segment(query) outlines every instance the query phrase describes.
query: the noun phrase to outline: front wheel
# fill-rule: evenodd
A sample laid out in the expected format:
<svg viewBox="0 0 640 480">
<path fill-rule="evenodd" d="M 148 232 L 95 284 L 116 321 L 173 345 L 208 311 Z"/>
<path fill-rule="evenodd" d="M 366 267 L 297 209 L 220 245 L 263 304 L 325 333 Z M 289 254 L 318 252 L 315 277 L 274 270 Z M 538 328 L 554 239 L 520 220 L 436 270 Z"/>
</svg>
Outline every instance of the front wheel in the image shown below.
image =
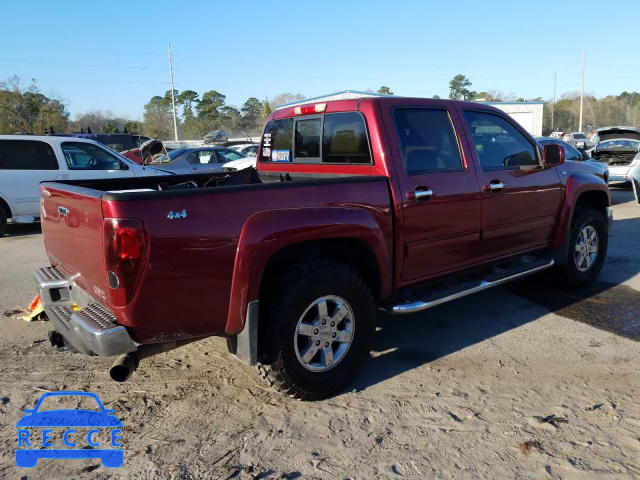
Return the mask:
<svg viewBox="0 0 640 480">
<path fill-rule="evenodd" d="M 601 212 L 593 208 L 576 210 L 569 234 L 566 263 L 559 268 L 565 283 L 573 287 L 587 284 L 594 281 L 602 269 L 607 252 L 608 244 L 608 234 L 607 221 Z"/>
<path fill-rule="evenodd" d="M 370 351 L 370 340 L 374 327 L 374 317 L 373 300 L 368 286 L 356 272 L 346 265 L 331 261 L 315 261 L 297 267 L 279 279 L 277 286 L 272 284 L 271 293 L 264 300 L 266 304 L 260 319 L 259 345 L 262 363 L 256 368 L 267 383 L 282 393 L 298 399 L 313 400 L 325 398 L 337 392 L 354 377 Z"/>
</svg>

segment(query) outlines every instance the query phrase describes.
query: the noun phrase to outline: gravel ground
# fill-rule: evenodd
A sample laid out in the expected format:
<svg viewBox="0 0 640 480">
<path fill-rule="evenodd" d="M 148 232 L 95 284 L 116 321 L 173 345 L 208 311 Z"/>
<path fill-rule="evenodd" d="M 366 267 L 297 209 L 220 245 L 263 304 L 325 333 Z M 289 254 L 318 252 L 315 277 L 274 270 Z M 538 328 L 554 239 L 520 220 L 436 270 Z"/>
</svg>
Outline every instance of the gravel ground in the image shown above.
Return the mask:
<svg viewBox="0 0 640 480">
<path fill-rule="evenodd" d="M 565 292 L 547 287 L 543 276 L 487 291 L 410 317 L 380 316 L 372 356 L 350 390 L 323 402 L 304 403 L 285 398 L 262 386 L 254 370 L 229 357 L 223 339 L 209 339 L 144 361 L 129 382 L 117 385 L 108 379 L 110 360 L 54 351 L 45 341 L 50 325 L 0 316 L 0 476 L 8 478 L 192 478 L 289 479 L 456 478 L 613 479 L 640 478 L 639 344 L 640 334 L 640 210 L 629 190 L 612 190 L 615 217 L 607 262 L 597 284 L 582 292 Z M 107 408 L 114 408 L 124 425 L 125 465 L 120 469 L 104 469 L 97 460 L 41 460 L 34 469 L 18 469 L 13 462 L 17 441 L 16 420 L 47 390 L 84 390 L 98 393 Z M 39 229 L 32 226 L 12 226 L 0 243 L 0 311 L 26 307 L 35 294 L 31 271 L 47 263 Z"/>
</svg>

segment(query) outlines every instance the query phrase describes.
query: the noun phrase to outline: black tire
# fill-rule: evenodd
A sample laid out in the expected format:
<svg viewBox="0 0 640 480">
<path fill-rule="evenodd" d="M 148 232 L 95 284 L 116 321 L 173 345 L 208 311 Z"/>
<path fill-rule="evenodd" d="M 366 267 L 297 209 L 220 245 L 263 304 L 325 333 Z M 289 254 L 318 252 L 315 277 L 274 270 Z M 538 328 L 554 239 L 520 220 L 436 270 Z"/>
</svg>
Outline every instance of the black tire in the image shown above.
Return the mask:
<svg viewBox="0 0 640 480">
<path fill-rule="evenodd" d="M 576 208 L 567 240 L 568 244 L 566 250 L 567 257 L 564 264 L 556 268 L 560 275 L 562 281 L 566 286 L 575 287 L 586 285 L 593 282 L 601 271 L 606 257 L 608 245 L 608 234 L 607 221 L 604 215 L 597 209 L 588 207 Z M 586 271 L 582 271 L 578 268 L 576 258 L 576 245 L 580 234 L 586 227 L 591 227 L 597 232 L 598 246 L 597 255 L 590 267 Z M 587 267 L 583 263 L 583 269 Z"/>
<path fill-rule="evenodd" d="M 334 261 L 320 260 L 299 265 L 290 270 L 271 285 L 270 293 L 261 302 L 259 341 L 260 363 L 257 367 L 259 373 L 268 384 L 280 392 L 293 398 L 307 400 L 317 400 L 329 397 L 345 386 L 356 374 L 369 355 L 371 338 L 375 323 L 375 309 L 370 289 L 360 276 L 350 267 Z M 326 371 L 310 371 L 297 356 L 296 350 L 303 351 L 295 344 L 304 338 L 296 335 L 296 328 L 305 311 L 318 299 L 329 296 L 341 297 L 351 309 L 354 326 L 352 340 L 343 356 Z"/>
<path fill-rule="evenodd" d="M 0 208 L 0 238 L 4 234 L 7 224 L 7 215 L 3 207 L 1 205 Z"/>
</svg>

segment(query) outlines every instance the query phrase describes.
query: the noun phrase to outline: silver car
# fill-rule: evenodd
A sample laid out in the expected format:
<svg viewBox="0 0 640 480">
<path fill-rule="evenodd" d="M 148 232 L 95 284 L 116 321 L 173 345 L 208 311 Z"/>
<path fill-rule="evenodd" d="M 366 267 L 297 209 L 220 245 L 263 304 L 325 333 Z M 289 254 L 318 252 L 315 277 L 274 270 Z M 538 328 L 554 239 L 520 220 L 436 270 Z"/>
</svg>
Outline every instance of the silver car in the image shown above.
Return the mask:
<svg viewBox="0 0 640 480">
<path fill-rule="evenodd" d="M 179 174 L 188 174 L 218 172 L 222 172 L 222 165 L 228 162 L 245 158 L 245 156 L 238 152 L 229 148 L 221 147 L 199 147 L 195 148 L 183 148 L 171 151 L 168 156 L 161 156 L 153 160 L 149 165 Z"/>
<path fill-rule="evenodd" d="M 604 182 L 609 184 L 610 174 L 608 167 L 605 163 L 594 160 L 585 153 L 580 151 L 564 141 L 557 138 L 545 137 L 535 137 L 539 144 L 543 146 L 549 144 L 554 144 L 563 146 L 565 149 L 566 157 L 566 161 L 579 162 L 586 162 L 600 169 Z"/>
</svg>

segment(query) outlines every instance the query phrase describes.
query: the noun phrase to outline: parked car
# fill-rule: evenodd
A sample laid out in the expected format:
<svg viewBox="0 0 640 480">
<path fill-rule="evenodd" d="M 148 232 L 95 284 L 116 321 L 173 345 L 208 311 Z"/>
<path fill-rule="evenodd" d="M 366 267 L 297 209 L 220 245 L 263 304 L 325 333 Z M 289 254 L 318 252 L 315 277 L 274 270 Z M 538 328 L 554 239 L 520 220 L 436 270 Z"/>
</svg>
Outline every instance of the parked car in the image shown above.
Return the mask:
<svg viewBox="0 0 640 480">
<path fill-rule="evenodd" d="M 252 167 L 256 169 L 257 161 L 257 157 L 253 156 L 240 159 L 223 164 L 222 170 L 226 172 L 231 172 L 241 170 Z"/>
<path fill-rule="evenodd" d="M 82 131 L 80 132 L 53 134 L 56 136 L 61 136 L 79 138 L 93 140 L 106 146 L 117 152 L 128 150 L 135 148 L 139 148 L 142 144 L 150 139 L 144 136 L 125 133 L 91 133 Z"/>
<path fill-rule="evenodd" d="M 640 151 L 640 129 L 632 127 L 617 126 L 613 127 L 607 127 L 598 129 L 593 139 L 595 146 L 589 152 L 591 157 L 596 160 L 607 164 L 610 172 L 610 181 L 615 182 L 640 183 L 640 157 L 638 154 Z"/>
<path fill-rule="evenodd" d="M 43 305 L 60 337 L 53 335 L 56 345 L 68 345 L 79 352 L 119 357 L 110 372 L 114 380 L 125 381 L 141 359 L 211 335 L 227 337 L 229 350 L 248 364 L 258 364 L 259 374 L 274 388 L 294 398 L 317 399 L 330 396 L 345 386 L 368 357 L 378 307 L 397 314 L 417 312 L 541 270 L 555 268 L 555 279 L 573 287 L 594 281 L 605 262 L 611 213 L 609 189 L 595 166 L 585 162 L 565 162 L 565 148 L 554 144 L 542 146 L 504 112 L 483 103 L 387 96 L 287 107 L 267 117 L 256 168 L 225 174 L 188 175 L 159 180 L 148 178 L 125 184 L 141 191 L 120 193 L 123 180 L 47 182 L 42 185 L 43 233 L 51 265 L 34 272 Z M 76 228 L 56 214 L 62 206 L 74 217 L 90 213 L 95 220 Z M 190 305 L 204 305 L 211 306 L 195 316 L 185 314 Z"/>
<path fill-rule="evenodd" d="M 596 174 L 599 176 L 608 184 L 609 178 L 609 171 L 607 166 L 605 163 L 594 160 L 586 152 L 581 152 L 568 143 L 556 138 L 546 137 L 535 137 L 539 144 L 543 146 L 550 144 L 560 145 L 564 147 L 566 154 L 566 161 L 579 162 L 585 162 L 595 167 L 600 171 Z"/>
<path fill-rule="evenodd" d="M 577 149 L 582 151 L 587 150 L 592 148 L 594 144 L 590 141 L 589 137 L 585 134 L 580 132 L 573 132 L 571 133 L 566 133 L 562 138 L 562 140 Z"/>
<path fill-rule="evenodd" d="M 141 165 L 143 160 L 142 155 L 141 149 L 139 148 L 136 148 L 132 149 L 123 151 L 119 154 L 140 165 Z"/>
<path fill-rule="evenodd" d="M 96 141 L 71 137 L 23 135 L 0 135 L 0 236 L 4 231 L 8 220 L 18 223 L 29 223 L 37 221 L 40 217 L 40 206 L 39 183 L 43 181 L 131 177 L 167 174 L 152 168 L 144 168 L 112 151 Z"/>
<path fill-rule="evenodd" d="M 237 151 L 242 154 L 246 157 L 257 157 L 257 154 L 259 146 L 258 144 L 251 143 L 249 144 L 245 144 L 235 145 L 228 147 Z"/>
<path fill-rule="evenodd" d="M 152 166 L 160 166 L 164 169 L 171 171 L 177 174 L 202 173 L 209 172 L 221 172 L 223 164 L 232 161 L 246 158 L 242 154 L 230 148 L 216 147 L 202 147 L 198 148 L 184 148 L 178 149 L 168 152 L 168 156 L 161 156 L 153 160 L 150 164 Z"/>
<path fill-rule="evenodd" d="M 204 136 L 204 140 L 205 144 L 218 144 L 223 143 L 228 141 L 228 137 L 225 131 L 221 130 L 212 131 Z"/>
</svg>

